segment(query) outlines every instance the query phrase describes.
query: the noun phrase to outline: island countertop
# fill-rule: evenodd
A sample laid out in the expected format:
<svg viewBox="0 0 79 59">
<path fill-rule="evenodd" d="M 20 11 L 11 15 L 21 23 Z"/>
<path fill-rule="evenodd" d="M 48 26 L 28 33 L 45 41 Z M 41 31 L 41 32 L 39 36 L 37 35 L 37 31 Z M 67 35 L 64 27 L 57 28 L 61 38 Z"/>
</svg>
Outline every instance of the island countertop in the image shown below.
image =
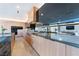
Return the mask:
<svg viewBox="0 0 79 59">
<path fill-rule="evenodd" d="M 3 35 L 0 35 L 0 56 L 10 56 L 11 54 L 11 34 L 9 33 L 7 33 Z"/>
<path fill-rule="evenodd" d="M 51 33 L 50 35 L 46 33 L 43 32 L 42 34 L 40 33 L 32 33 L 35 35 L 43 37 L 50 40 L 59 42 L 65 44 L 70 45 L 74 47 L 79 48 L 79 36 L 71 35 L 64 34 L 60 34 L 56 33 L 58 34 L 54 33 Z"/>
<path fill-rule="evenodd" d="M 3 36 L 0 32 L 0 42 L 4 40 L 5 40 L 6 37 L 11 37 L 11 33 L 4 33 Z"/>
</svg>

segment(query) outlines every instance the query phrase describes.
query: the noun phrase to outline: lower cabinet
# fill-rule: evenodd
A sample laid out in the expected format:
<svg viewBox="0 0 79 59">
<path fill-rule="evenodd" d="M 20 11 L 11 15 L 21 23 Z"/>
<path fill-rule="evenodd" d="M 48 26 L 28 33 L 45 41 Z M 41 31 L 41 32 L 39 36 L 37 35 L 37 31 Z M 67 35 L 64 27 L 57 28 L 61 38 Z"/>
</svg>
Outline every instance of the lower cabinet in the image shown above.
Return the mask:
<svg viewBox="0 0 79 59">
<path fill-rule="evenodd" d="M 79 48 L 74 47 L 72 46 L 66 45 L 66 55 L 69 56 L 79 56 Z"/>
<path fill-rule="evenodd" d="M 59 56 L 65 56 L 66 55 L 65 50 L 66 52 L 65 46 L 66 48 L 66 45 L 58 42 L 54 42 L 56 43 L 56 55 Z"/>
<path fill-rule="evenodd" d="M 45 38 L 33 35 L 32 34 L 32 38 L 33 44 L 32 45 L 39 54 L 39 55 L 44 56 L 79 56 L 79 48 L 78 48 L 68 45 L 58 42 L 49 40 L 50 39 L 45 39 Z"/>
<path fill-rule="evenodd" d="M 55 41 L 52 41 L 48 39 L 42 38 L 44 37 L 34 36 L 35 35 L 31 36 L 34 38 L 32 38 L 33 40 L 32 39 L 33 43 L 32 45 L 39 54 L 39 55 L 44 56 L 64 56 L 65 54 L 65 44 L 59 43 Z"/>
</svg>

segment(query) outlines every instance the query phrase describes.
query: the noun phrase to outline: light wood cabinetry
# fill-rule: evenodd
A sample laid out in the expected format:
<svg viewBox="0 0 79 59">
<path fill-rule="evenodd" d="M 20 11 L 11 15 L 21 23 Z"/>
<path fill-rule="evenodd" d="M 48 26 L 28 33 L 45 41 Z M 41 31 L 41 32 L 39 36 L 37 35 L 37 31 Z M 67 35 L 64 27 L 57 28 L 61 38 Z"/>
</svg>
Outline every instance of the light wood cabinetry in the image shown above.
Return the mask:
<svg viewBox="0 0 79 59">
<path fill-rule="evenodd" d="M 32 8 L 28 13 L 28 22 L 27 20 L 28 23 L 35 22 L 36 22 L 36 13 L 37 9 L 34 5 Z"/>
<path fill-rule="evenodd" d="M 66 45 L 66 55 L 69 56 L 79 56 L 79 48 L 74 47 L 72 46 Z"/>
<path fill-rule="evenodd" d="M 58 42 L 49 40 L 42 37 L 36 36 L 33 35 L 32 38 L 33 36 L 32 40 L 33 38 L 33 44 L 32 45 L 39 54 L 39 55 L 43 56 L 47 56 L 45 55 L 50 56 L 57 56 L 62 55 L 60 56 L 65 55 L 65 44 L 59 43 Z"/>
<path fill-rule="evenodd" d="M 68 45 L 58 42 L 54 41 L 52 41 L 48 39 L 38 36 L 32 35 L 32 41 L 33 41 L 32 45 L 39 54 L 39 55 L 43 56 L 47 56 L 45 55 L 50 56 L 79 56 L 79 48 Z"/>
<path fill-rule="evenodd" d="M 10 34 L 12 35 L 11 40 L 11 52 L 13 50 L 15 42 L 15 34 L 14 33 Z"/>
<path fill-rule="evenodd" d="M 59 56 L 65 56 L 66 53 L 64 52 L 66 51 L 65 46 L 67 45 L 57 42 L 56 43 L 55 47 L 56 45 L 56 55 Z"/>
</svg>

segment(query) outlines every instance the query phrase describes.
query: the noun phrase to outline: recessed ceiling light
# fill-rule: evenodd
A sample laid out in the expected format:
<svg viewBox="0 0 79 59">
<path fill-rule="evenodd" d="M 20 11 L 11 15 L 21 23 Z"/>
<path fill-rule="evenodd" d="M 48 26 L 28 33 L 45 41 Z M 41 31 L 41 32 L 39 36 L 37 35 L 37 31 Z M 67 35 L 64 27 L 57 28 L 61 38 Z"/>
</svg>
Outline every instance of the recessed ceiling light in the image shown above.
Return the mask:
<svg viewBox="0 0 79 59">
<path fill-rule="evenodd" d="M 16 6 L 17 10 L 17 14 L 19 14 L 20 6 L 18 5 Z"/>
<path fill-rule="evenodd" d="M 41 13 L 41 17 L 42 16 L 45 14 Z"/>
<path fill-rule="evenodd" d="M 18 4 L 16 7 L 19 11 L 20 7 Z"/>
</svg>

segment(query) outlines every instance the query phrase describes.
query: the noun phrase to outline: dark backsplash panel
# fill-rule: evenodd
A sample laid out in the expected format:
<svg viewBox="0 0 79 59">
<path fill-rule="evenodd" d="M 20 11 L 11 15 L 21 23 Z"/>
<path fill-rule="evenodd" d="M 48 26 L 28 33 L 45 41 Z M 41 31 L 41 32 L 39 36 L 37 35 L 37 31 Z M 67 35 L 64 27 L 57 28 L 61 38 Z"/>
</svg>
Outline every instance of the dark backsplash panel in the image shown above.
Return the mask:
<svg viewBox="0 0 79 59">
<path fill-rule="evenodd" d="M 60 21 L 71 20 L 69 19 L 79 18 L 79 3 L 45 3 L 39 10 L 39 19 L 38 17 L 39 21 L 40 22 L 41 22 L 45 24 L 48 24 Z M 41 15 L 42 14 L 44 15 Z"/>
</svg>

